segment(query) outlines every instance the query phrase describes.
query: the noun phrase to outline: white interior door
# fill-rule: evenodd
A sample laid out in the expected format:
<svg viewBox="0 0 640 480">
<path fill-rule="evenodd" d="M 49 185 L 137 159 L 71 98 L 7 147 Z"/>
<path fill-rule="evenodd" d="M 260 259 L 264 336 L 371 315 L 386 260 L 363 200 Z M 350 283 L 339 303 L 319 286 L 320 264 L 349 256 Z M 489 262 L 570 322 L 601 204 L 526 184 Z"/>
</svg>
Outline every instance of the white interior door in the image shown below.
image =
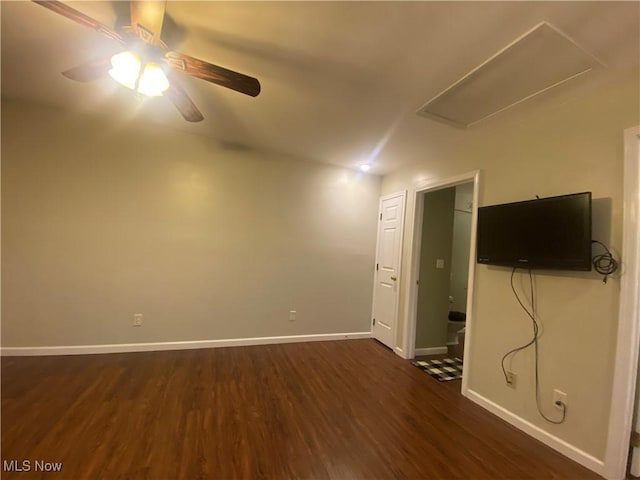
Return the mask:
<svg viewBox="0 0 640 480">
<path fill-rule="evenodd" d="M 406 191 L 382 197 L 380 203 L 375 278 L 372 333 L 375 338 L 390 348 L 394 349 L 397 322 L 400 270 Z"/>
</svg>

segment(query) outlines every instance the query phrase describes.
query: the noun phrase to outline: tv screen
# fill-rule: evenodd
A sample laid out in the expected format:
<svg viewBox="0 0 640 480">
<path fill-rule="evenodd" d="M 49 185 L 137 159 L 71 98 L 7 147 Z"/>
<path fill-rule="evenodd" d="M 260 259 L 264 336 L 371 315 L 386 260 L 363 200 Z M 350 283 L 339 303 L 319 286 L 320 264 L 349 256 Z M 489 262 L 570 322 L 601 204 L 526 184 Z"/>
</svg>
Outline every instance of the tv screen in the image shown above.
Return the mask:
<svg viewBox="0 0 640 480">
<path fill-rule="evenodd" d="M 483 264 L 538 269 L 591 270 L 591 192 L 580 193 L 478 208 L 477 241 L 477 262 Z"/>
</svg>

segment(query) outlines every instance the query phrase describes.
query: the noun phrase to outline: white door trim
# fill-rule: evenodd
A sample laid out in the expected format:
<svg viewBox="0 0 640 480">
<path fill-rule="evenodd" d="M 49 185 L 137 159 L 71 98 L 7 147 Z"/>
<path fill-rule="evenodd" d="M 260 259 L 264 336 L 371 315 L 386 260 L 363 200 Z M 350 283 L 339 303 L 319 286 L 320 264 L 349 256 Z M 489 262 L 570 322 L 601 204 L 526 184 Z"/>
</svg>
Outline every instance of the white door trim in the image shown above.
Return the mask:
<svg viewBox="0 0 640 480">
<path fill-rule="evenodd" d="M 394 313 L 395 317 L 393 329 L 393 343 L 392 350 L 396 351 L 398 341 L 397 336 L 399 317 L 400 294 L 402 283 L 402 262 L 404 246 L 404 233 L 406 213 L 407 195 L 407 189 L 401 191 L 385 195 L 379 198 L 378 216 L 382 213 L 382 205 L 385 200 L 391 199 L 397 197 L 402 197 L 402 217 L 400 221 L 400 243 L 398 267 L 397 278 L 398 278 L 396 287 L 398 294 L 395 311 Z M 372 323 L 375 316 L 376 290 L 378 272 L 374 269 L 374 279 L 372 303 Z M 379 221 L 376 236 L 376 256 L 375 261 L 377 262 L 378 251 L 380 240 L 380 224 Z M 373 324 L 370 324 L 372 337 L 373 335 Z"/>
<path fill-rule="evenodd" d="M 640 237 L 639 233 L 640 225 L 640 153 L 638 149 L 638 138 L 640 138 L 640 125 L 624 130 L 623 219 L 622 271 L 618 323 L 618 335 L 615 362 L 610 417 L 603 475 L 609 480 L 621 480 L 625 478 L 629 446 L 629 440 L 632 427 L 634 405 L 636 397 L 636 385 L 640 344 Z"/>
<path fill-rule="evenodd" d="M 414 209 L 412 225 L 413 229 L 409 251 L 409 273 L 407 285 L 408 289 L 405 302 L 404 336 L 402 350 L 402 356 L 407 359 L 414 358 L 415 354 L 416 321 L 418 288 L 417 283 L 419 272 L 423 209 L 423 194 L 428 192 L 472 182 L 474 185 L 471 232 L 467 300 L 467 311 L 464 354 L 465 358 L 470 358 L 471 348 L 475 270 L 477 215 L 479 192 L 480 171 L 478 170 L 441 180 L 433 180 L 417 185 L 412 194 Z M 462 393 L 466 396 L 469 380 L 469 368 L 465 368 L 465 374 L 462 380 Z"/>
</svg>

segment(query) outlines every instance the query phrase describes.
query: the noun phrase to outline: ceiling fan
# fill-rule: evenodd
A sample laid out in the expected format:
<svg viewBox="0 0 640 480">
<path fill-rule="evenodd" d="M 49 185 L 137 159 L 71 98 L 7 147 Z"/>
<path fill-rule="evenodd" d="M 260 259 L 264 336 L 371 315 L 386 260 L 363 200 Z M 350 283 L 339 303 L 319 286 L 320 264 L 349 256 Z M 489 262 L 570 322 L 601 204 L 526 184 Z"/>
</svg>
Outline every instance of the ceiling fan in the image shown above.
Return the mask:
<svg viewBox="0 0 640 480">
<path fill-rule="evenodd" d="M 254 97 L 260 93 L 260 84 L 257 79 L 198 59 L 169 49 L 161 38 L 162 29 L 165 13 L 165 1 L 130 1 L 130 25 L 115 30 L 57 0 L 34 0 L 34 2 L 76 22 L 93 29 L 120 43 L 125 47 L 122 51 L 110 57 L 85 63 L 63 72 L 64 76 L 73 80 L 84 82 L 95 80 L 108 74 L 121 84 L 148 96 L 160 96 L 165 94 L 187 121 L 194 122 L 202 121 L 204 117 L 181 86 L 174 79 L 174 72 L 193 76 Z"/>
</svg>

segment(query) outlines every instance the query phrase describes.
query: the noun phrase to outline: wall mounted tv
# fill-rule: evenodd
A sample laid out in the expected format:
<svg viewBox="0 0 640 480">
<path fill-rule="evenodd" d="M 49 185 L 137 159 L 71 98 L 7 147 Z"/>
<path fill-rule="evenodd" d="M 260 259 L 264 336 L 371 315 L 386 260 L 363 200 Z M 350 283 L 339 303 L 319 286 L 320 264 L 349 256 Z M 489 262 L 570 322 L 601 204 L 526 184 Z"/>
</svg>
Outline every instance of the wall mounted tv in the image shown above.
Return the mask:
<svg viewBox="0 0 640 480">
<path fill-rule="evenodd" d="M 573 194 L 505 204 L 482 207 L 478 209 L 477 240 L 477 262 L 483 264 L 537 269 L 578 270 L 591 271 L 591 192 Z"/>
</svg>

